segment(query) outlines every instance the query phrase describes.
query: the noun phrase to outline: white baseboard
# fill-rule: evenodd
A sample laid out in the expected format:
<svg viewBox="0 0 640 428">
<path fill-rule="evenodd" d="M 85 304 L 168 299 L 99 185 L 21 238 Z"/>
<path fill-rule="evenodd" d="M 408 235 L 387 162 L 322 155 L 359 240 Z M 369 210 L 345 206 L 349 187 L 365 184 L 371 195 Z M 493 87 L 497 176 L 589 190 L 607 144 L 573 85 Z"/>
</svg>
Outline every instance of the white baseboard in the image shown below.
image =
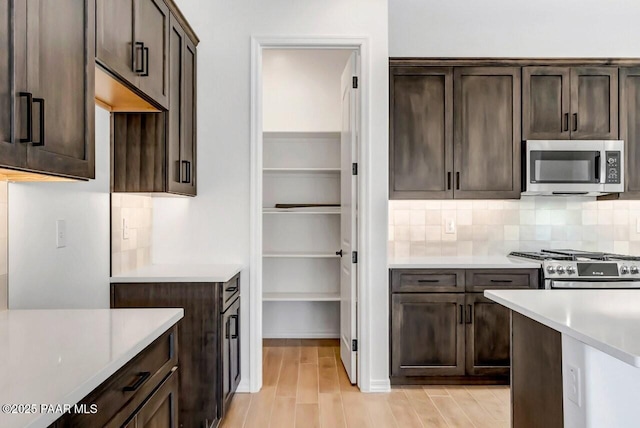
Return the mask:
<svg viewBox="0 0 640 428">
<path fill-rule="evenodd" d="M 263 333 L 263 339 L 339 339 L 339 333 L 327 332 L 319 332 L 299 333 Z"/>
<path fill-rule="evenodd" d="M 391 386 L 390 381 L 389 379 L 375 380 L 372 379 L 370 382 L 370 390 L 365 392 L 376 393 L 386 393 L 391 391 Z"/>
<path fill-rule="evenodd" d="M 242 377 L 241 381 L 238 386 L 236 392 L 239 393 L 251 393 L 250 383 L 248 379 Z"/>
</svg>

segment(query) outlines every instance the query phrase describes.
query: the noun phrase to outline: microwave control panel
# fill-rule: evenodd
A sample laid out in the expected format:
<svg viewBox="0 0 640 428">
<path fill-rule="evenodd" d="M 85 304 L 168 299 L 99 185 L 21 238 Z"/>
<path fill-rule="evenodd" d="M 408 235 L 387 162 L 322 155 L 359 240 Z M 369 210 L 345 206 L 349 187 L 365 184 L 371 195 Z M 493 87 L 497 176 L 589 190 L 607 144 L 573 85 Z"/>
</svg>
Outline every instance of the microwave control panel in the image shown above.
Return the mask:
<svg viewBox="0 0 640 428">
<path fill-rule="evenodd" d="M 620 184 L 621 170 L 621 153 L 618 151 L 606 151 L 606 184 Z"/>
</svg>

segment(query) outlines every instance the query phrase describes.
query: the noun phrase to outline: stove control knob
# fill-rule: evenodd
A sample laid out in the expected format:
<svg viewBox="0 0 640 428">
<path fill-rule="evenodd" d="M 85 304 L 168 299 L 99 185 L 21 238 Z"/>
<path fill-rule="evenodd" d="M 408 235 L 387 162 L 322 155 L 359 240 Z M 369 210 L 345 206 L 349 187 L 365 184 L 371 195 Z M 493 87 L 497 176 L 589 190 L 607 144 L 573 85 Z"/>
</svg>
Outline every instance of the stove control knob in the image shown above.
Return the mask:
<svg viewBox="0 0 640 428">
<path fill-rule="evenodd" d="M 576 272 L 575 268 L 573 266 L 569 265 L 567 266 L 566 267 L 566 273 L 570 275 L 575 274 Z"/>
<path fill-rule="evenodd" d="M 640 271 L 638 267 L 634 265 L 630 267 L 630 273 L 636 275 L 640 273 Z"/>
<path fill-rule="evenodd" d="M 555 267 L 551 265 L 550 264 L 547 268 L 547 272 L 550 274 L 554 274 L 556 271 Z"/>
<path fill-rule="evenodd" d="M 622 265 L 620 269 L 620 273 L 623 275 L 625 275 L 629 273 L 629 269 L 626 265 Z"/>
<path fill-rule="evenodd" d="M 562 266 L 557 266 L 556 269 L 556 273 L 560 274 L 564 274 L 565 272 L 565 268 Z"/>
</svg>

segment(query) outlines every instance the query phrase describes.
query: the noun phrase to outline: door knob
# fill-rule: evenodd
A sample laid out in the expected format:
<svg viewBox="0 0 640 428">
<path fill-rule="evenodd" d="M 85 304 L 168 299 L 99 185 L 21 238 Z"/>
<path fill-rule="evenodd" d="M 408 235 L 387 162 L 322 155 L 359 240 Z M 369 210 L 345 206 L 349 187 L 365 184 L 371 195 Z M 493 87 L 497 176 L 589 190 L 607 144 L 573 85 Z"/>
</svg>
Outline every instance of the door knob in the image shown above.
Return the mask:
<svg viewBox="0 0 640 428">
<path fill-rule="evenodd" d="M 336 252 L 335 254 L 338 256 L 342 257 L 343 255 L 343 251 L 341 248 L 341 250 Z"/>
</svg>

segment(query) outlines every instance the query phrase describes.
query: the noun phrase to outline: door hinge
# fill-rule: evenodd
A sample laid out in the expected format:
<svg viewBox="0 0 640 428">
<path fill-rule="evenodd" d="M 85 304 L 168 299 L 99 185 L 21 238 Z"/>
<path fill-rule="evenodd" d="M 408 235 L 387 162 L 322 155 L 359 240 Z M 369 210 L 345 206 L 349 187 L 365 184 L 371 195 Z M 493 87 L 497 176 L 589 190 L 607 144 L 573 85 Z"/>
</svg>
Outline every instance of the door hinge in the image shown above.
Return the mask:
<svg viewBox="0 0 640 428">
<path fill-rule="evenodd" d="M 358 78 L 357 76 L 353 76 L 352 79 L 352 87 L 355 89 L 359 88 L 358 87 Z"/>
<path fill-rule="evenodd" d="M 353 251 L 352 254 L 352 263 L 357 263 L 358 258 L 357 251 Z"/>
<path fill-rule="evenodd" d="M 357 341 L 358 340 L 354 339 L 352 341 L 352 351 L 356 352 L 358 350 L 357 347 Z"/>
<path fill-rule="evenodd" d="M 358 175 L 358 165 L 357 163 L 353 163 L 352 166 L 352 175 Z"/>
</svg>

